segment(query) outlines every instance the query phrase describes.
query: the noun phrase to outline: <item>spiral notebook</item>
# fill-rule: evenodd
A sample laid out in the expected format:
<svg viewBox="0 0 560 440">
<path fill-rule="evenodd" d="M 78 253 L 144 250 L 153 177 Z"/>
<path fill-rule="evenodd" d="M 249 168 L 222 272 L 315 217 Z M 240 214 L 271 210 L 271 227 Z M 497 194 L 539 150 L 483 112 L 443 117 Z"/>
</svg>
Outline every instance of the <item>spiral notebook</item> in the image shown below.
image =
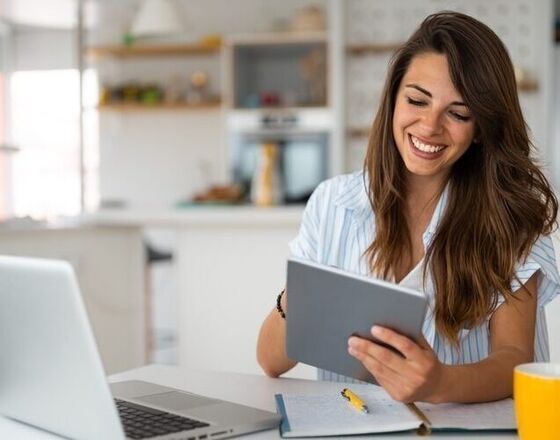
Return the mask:
<svg viewBox="0 0 560 440">
<path fill-rule="evenodd" d="M 369 413 L 359 412 L 342 397 L 339 390 L 332 390 L 318 394 L 279 394 L 275 396 L 278 413 L 282 416 L 281 434 L 283 438 L 352 435 L 408 431 L 417 431 L 421 434 L 427 434 L 433 431 L 514 431 L 516 427 L 512 398 L 494 402 L 477 404 L 405 404 L 395 401 L 380 387 L 370 385 L 352 384 L 352 391 L 359 395 L 369 409 Z"/>
</svg>

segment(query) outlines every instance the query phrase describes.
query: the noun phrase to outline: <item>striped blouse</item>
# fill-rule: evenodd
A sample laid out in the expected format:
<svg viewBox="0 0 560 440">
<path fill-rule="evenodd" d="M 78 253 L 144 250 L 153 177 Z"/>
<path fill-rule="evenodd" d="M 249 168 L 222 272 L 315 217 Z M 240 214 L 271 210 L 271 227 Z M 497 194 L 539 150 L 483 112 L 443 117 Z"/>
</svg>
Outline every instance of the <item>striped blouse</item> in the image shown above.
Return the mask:
<svg viewBox="0 0 560 440">
<path fill-rule="evenodd" d="M 364 275 L 369 275 L 367 260 L 362 256 L 373 239 L 375 231 L 374 216 L 367 196 L 362 171 L 351 174 L 338 176 L 321 183 L 316 189 L 309 200 L 304 212 L 299 232 L 296 238 L 290 242 L 290 251 L 293 256 L 337 267 L 347 271 Z M 526 261 L 518 263 L 517 278 L 524 284 L 536 271 L 540 271 L 538 278 L 538 301 L 535 338 L 535 361 L 549 361 L 548 336 L 544 308 L 560 291 L 560 276 L 558 272 L 553 244 L 550 236 L 540 236 Z M 474 328 L 461 330 L 459 347 L 452 346 L 447 340 L 436 331 L 433 311 L 434 297 L 433 283 L 428 273 L 424 292 L 429 298 L 429 306 L 423 326 L 423 333 L 442 363 L 451 364 L 464 364 L 478 362 L 490 354 L 489 316 L 484 324 Z M 422 237 L 425 249 L 429 246 L 446 206 L 448 193 L 446 189 L 441 195 L 431 220 Z M 319 369 L 318 377 L 325 380 L 348 381 L 354 380 Z M 520 285 L 516 279 L 511 284 L 512 291 L 519 289 Z"/>
</svg>

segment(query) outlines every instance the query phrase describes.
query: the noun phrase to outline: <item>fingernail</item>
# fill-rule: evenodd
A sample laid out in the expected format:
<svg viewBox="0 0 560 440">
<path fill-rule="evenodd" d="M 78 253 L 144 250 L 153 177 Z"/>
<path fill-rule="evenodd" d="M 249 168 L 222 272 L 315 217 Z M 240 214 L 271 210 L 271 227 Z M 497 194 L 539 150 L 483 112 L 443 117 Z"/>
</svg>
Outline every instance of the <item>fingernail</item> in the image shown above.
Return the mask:
<svg viewBox="0 0 560 440">
<path fill-rule="evenodd" d="M 381 331 L 381 327 L 374 325 L 371 329 L 371 333 L 375 336 L 379 336 L 382 330 Z"/>
</svg>

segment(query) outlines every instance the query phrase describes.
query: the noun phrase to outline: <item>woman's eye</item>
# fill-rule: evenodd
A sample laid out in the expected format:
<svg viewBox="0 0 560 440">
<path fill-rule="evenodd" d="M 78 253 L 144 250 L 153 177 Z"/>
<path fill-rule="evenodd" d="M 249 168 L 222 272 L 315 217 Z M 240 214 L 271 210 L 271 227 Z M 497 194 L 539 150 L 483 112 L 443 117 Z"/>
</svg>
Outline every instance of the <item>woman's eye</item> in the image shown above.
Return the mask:
<svg viewBox="0 0 560 440">
<path fill-rule="evenodd" d="M 453 117 L 462 122 L 466 122 L 470 120 L 471 118 L 470 116 L 466 116 L 455 112 L 450 112 Z"/>
<path fill-rule="evenodd" d="M 412 105 L 417 106 L 425 106 L 426 104 L 424 101 L 416 100 L 409 97 L 407 97 L 407 102 Z"/>
</svg>

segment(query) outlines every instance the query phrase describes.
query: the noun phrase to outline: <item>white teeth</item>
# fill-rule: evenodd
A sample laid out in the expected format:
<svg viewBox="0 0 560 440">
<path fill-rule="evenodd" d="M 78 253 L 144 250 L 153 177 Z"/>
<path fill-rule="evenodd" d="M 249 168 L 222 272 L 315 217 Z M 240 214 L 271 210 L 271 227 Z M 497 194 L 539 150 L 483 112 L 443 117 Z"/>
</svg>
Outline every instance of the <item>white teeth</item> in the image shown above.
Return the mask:
<svg viewBox="0 0 560 440">
<path fill-rule="evenodd" d="M 425 152 L 431 153 L 435 153 L 440 151 L 445 147 L 443 146 L 425 144 L 415 137 L 411 135 L 411 139 L 414 146 L 419 150 Z"/>
</svg>

